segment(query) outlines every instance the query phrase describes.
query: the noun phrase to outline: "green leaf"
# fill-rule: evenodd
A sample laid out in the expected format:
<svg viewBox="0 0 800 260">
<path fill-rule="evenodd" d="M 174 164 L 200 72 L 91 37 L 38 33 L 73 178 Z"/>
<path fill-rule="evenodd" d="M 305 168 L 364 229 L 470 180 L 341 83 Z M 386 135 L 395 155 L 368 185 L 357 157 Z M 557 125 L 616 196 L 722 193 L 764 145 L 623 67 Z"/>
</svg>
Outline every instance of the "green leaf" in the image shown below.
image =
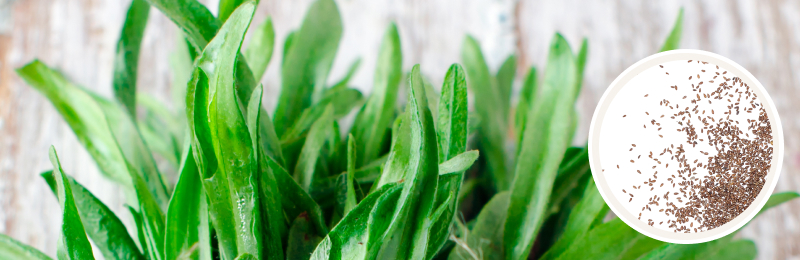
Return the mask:
<svg viewBox="0 0 800 260">
<path fill-rule="evenodd" d="M 329 232 L 325 224 L 321 208 L 311 197 L 289 174 L 286 170 L 269 157 L 261 157 L 266 159 L 267 163 L 267 168 L 275 178 L 281 195 L 281 204 L 286 215 L 287 219 L 294 219 L 303 212 L 307 212 L 319 235 L 324 235 Z"/>
<path fill-rule="evenodd" d="M 256 28 L 255 27 L 247 48 L 243 53 L 252 72 L 256 81 L 260 81 L 266 71 L 267 68 L 273 53 L 275 41 L 275 35 L 271 17 L 267 17 L 265 21 Z M 222 4 L 223 0 L 219 3 Z"/>
<path fill-rule="evenodd" d="M 106 259 L 145 259 L 138 249 L 136 244 L 127 231 L 125 226 L 115 214 L 89 191 L 69 176 L 74 201 L 87 235 L 94 243 Z M 57 177 L 52 170 L 41 174 L 53 192 L 57 197 Z"/>
<path fill-rule="evenodd" d="M 5 259 L 32 260 L 50 260 L 52 259 L 40 251 L 30 246 L 24 244 L 10 237 L 0 233 L 0 258 Z"/>
<path fill-rule="evenodd" d="M 683 8 L 680 9 L 672 30 L 667 38 L 664 43 L 660 51 L 660 52 L 678 49 L 682 32 L 683 16 L 684 12 Z"/>
<path fill-rule="evenodd" d="M 219 12 L 218 17 L 221 22 L 224 23 L 231 15 L 242 3 L 247 2 L 244 0 L 220 0 L 218 8 Z"/>
<path fill-rule="evenodd" d="M 55 175 L 58 198 L 63 213 L 61 229 L 61 235 L 59 239 L 58 259 L 76 259 L 80 260 L 87 259 L 94 259 L 91 246 L 87 237 L 76 205 L 71 187 L 70 181 L 61 167 L 55 148 L 52 145 L 49 152 Z"/>
<path fill-rule="evenodd" d="M 589 164 L 588 149 L 584 148 L 576 148 L 577 154 L 570 155 L 565 153 L 564 160 L 562 160 L 562 164 L 559 168 L 554 184 L 550 200 L 550 205 L 549 214 L 553 214 L 560 210 L 559 206 L 579 184 L 581 179 L 588 174 L 590 174 Z"/>
<path fill-rule="evenodd" d="M 337 50 L 342 33 L 342 23 L 338 9 L 333 0 L 317 0 L 310 7 L 300 28 L 291 39 L 291 46 L 287 50 L 281 72 L 282 86 L 275 114 L 274 122 L 278 136 L 282 136 L 284 130 L 293 124 L 305 108 L 307 108 L 320 99 Z"/>
<path fill-rule="evenodd" d="M 127 171 L 123 155 L 115 146 L 115 141 L 102 110 L 96 103 L 91 95 L 79 87 L 74 85 L 57 72 L 49 68 L 37 59 L 17 69 L 17 73 L 30 85 L 50 100 L 76 135 L 79 141 L 87 150 L 93 158 L 104 175 L 119 183 L 129 187 L 131 183 Z"/>
<path fill-rule="evenodd" d="M 136 126 L 148 148 L 152 152 L 154 156 L 157 155 L 171 163 L 175 170 L 177 170 L 180 162 L 181 157 L 182 140 L 185 128 L 185 119 L 172 114 L 172 112 L 162 103 L 154 97 L 150 95 L 142 93 L 137 93 L 137 105 L 141 106 L 145 111 L 143 117 L 137 121 Z"/>
<path fill-rule="evenodd" d="M 145 0 L 133 0 L 127 12 L 126 20 L 125 20 L 117 46 L 114 67 L 113 87 L 115 96 L 126 109 L 132 118 L 136 118 L 136 83 L 139 53 L 147 22 L 150 6 Z"/>
<path fill-rule="evenodd" d="M 761 209 L 756 216 L 760 215 L 761 214 L 767 210 L 771 208 L 792 200 L 796 198 L 800 197 L 800 195 L 796 192 L 779 192 L 781 193 L 776 193 L 771 195 L 768 200 L 766 204 Z"/>
<path fill-rule="evenodd" d="M 479 155 L 479 150 L 472 150 L 457 155 L 446 161 L 439 164 L 439 175 L 442 175 L 454 173 L 462 173 L 471 167 L 474 162 L 478 159 Z"/>
<path fill-rule="evenodd" d="M 322 147 L 327 139 L 329 138 L 329 134 L 327 130 L 333 122 L 332 113 L 333 115 L 333 108 L 329 105 L 325 110 L 320 118 L 314 123 L 309 131 L 308 136 L 304 144 L 297 162 L 293 175 L 294 177 L 304 190 L 308 191 L 311 189 L 311 185 L 316 178 L 316 167 Z"/>
<path fill-rule="evenodd" d="M 191 147 L 186 147 L 181 164 L 179 178 L 170 202 L 166 217 L 164 259 L 198 259 L 200 252 L 201 214 L 201 200 L 205 200 L 205 194 L 202 189 L 202 185 L 194 158 L 188 153 L 192 151 Z"/>
<path fill-rule="evenodd" d="M 521 144 L 522 149 L 518 155 L 510 201 L 504 232 L 506 259 L 526 259 L 537 235 L 546 216 L 551 193 L 560 163 L 572 137 L 568 132 L 571 122 L 569 118 L 575 102 L 576 80 L 576 69 L 575 60 L 569 45 L 560 34 L 556 34 L 552 42 L 543 84 L 539 90 L 529 112 Z"/>
<path fill-rule="evenodd" d="M 134 223 L 136 226 L 138 242 L 141 248 L 144 255 L 150 256 L 150 254 L 147 247 L 146 236 L 144 228 L 143 218 L 141 214 L 132 207 L 131 206 L 127 206 L 128 211 L 131 213 Z"/>
<path fill-rule="evenodd" d="M 502 104 L 504 111 L 504 115 L 508 116 L 510 109 L 510 102 L 513 85 L 517 67 L 516 68 L 517 59 L 515 55 L 510 55 L 502 64 L 498 70 L 496 77 L 497 87 L 498 87 L 500 100 L 504 102 Z"/>
<path fill-rule="evenodd" d="M 427 259 L 433 258 L 439 251 L 448 239 L 450 229 L 458 204 L 458 196 L 463 180 L 463 173 L 478 159 L 478 151 L 465 152 L 467 143 L 468 120 L 467 87 L 464 72 L 460 65 L 455 64 L 450 67 L 445 77 L 439 104 L 439 117 L 437 131 L 439 154 L 439 180 L 437 184 L 435 207 L 439 208 L 440 216 L 436 218 L 429 232 L 430 240 L 427 251 Z"/>
<path fill-rule="evenodd" d="M 346 175 L 347 173 L 346 182 L 347 182 L 346 189 L 346 196 L 344 210 L 343 215 L 346 215 L 356 207 L 357 201 L 354 187 L 355 173 L 355 168 L 357 157 L 357 147 L 355 142 L 355 138 L 350 134 L 348 137 L 348 147 L 347 154 L 348 162 Z"/>
<path fill-rule="evenodd" d="M 270 259 L 284 259 L 282 240 L 285 236 L 287 231 L 283 219 L 280 196 L 275 179 L 271 172 L 266 169 L 267 163 L 263 157 L 268 156 L 260 146 L 261 142 L 260 127 L 260 118 L 262 113 L 266 113 L 261 107 L 261 103 L 263 92 L 263 85 L 260 85 L 254 90 L 247 108 L 248 112 L 247 122 L 248 130 L 252 139 L 253 151 L 257 152 L 259 161 L 258 170 L 258 181 L 259 179 L 258 191 L 260 196 L 259 200 L 261 208 L 262 220 L 264 239 L 264 245 L 266 253 L 265 258 Z"/>
<path fill-rule="evenodd" d="M 353 125 L 351 132 L 356 139 L 356 143 L 364 148 L 358 150 L 357 158 L 361 161 L 355 166 L 360 167 L 380 157 L 387 140 L 386 134 L 394 120 L 395 104 L 402 75 L 402 52 L 399 33 L 396 24 L 392 23 L 385 33 L 381 45 L 376 66 L 372 91 L 366 103 L 359 112 Z"/>
<path fill-rule="evenodd" d="M 524 81 L 515 113 L 515 128 L 517 136 L 516 143 L 521 143 L 527 119 L 527 114 L 530 110 L 531 104 L 535 98 L 537 91 L 537 71 L 535 67 L 531 67 Z M 518 145 L 516 155 L 518 155 L 522 147 Z"/>
<path fill-rule="evenodd" d="M 434 211 L 438 176 L 438 151 L 435 128 L 430 110 L 428 106 L 421 75 L 419 65 L 414 65 L 409 80 L 409 98 L 399 136 L 392 149 L 377 187 L 393 182 L 404 181 L 404 187 L 390 224 L 383 236 L 383 243 L 379 252 L 369 251 L 379 253 L 378 258 L 392 258 L 403 259 L 408 258 L 421 259 L 426 257 L 429 240 L 427 231 L 433 223 L 428 216 Z"/>
<path fill-rule="evenodd" d="M 757 248 L 755 244 L 752 240 L 739 240 L 732 242 L 728 243 L 725 247 L 721 249 L 714 254 L 710 255 L 706 258 L 701 259 L 720 260 L 749 260 L 756 259 L 757 255 Z"/>
<path fill-rule="evenodd" d="M 576 92 L 576 97 L 580 92 L 583 82 L 584 72 L 588 55 L 588 39 L 584 38 L 578 53 L 576 57 L 576 61 L 577 73 L 578 77 L 575 83 L 579 85 Z"/>
<path fill-rule="evenodd" d="M 503 230 L 509 203 L 509 191 L 496 193 L 492 198 L 483 208 L 478 216 L 473 229 L 465 236 L 461 237 L 456 240 L 456 246 L 450 254 L 449 259 L 504 259 L 503 234 Z"/>
<path fill-rule="evenodd" d="M 645 236 L 631 228 L 619 219 L 615 219 L 590 230 L 583 238 L 576 241 L 561 255 L 556 259 L 617 259 L 621 260 L 628 259 L 636 259 L 650 251 L 665 244 L 666 243 Z"/>
<path fill-rule="evenodd" d="M 389 219 L 380 217 L 380 215 L 387 215 L 391 216 L 393 206 L 402 191 L 402 186 L 395 183 L 389 183 L 367 196 L 331 230 L 331 231 L 317 247 L 311 257 L 314 260 L 343 259 L 365 259 L 369 245 L 368 241 L 381 243 L 382 241 L 374 239 L 371 235 L 376 234 L 380 234 L 388 223 L 383 223 L 383 221 L 388 222 Z M 390 208 L 382 207 L 382 205 L 390 205 Z M 381 221 L 381 223 L 377 223 L 373 221 Z"/>
<path fill-rule="evenodd" d="M 165 231 L 164 214 L 151 193 L 147 190 L 147 186 L 144 180 L 137 173 L 137 171 L 129 162 L 128 167 L 128 171 L 133 183 L 134 188 L 137 198 L 142 231 L 140 235 L 140 241 L 144 240 L 142 246 L 149 257 L 147 258 L 158 260 L 163 258 L 165 250 L 164 251 Z"/>
<path fill-rule="evenodd" d="M 361 58 L 357 58 L 356 60 L 352 62 L 347 71 L 344 77 L 332 86 L 329 90 L 336 90 L 341 89 L 347 87 L 348 83 L 358 70 L 360 66 L 361 62 Z"/>
<path fill-rule="evenodd" d="M 288 243 L 286 251 L 287 255 L 286 260 L 305 260 L 309 258 L 318 244 L 322 239 L 322 237 L 316 235 L 310 222 L 308 215 L 302 212 L 294 221 L 289 232 Z"/>
<path fill-rule="evenodd" d="M 491 174 L 494 189 L 498 191 L 507 190 L 510 185 L 505 153 L 504 142 L 506 132 L 508 115 L 505 108 L 509 102 L 501 97 L 501 90 L 490 73 L 477 40 L 470 36 L 466 36 L 462 52 L 462 58 L 467 77 L 469 88 L 477 98 L 474 105 L 477 112 L 481 119 L 479 132 L 480 148 L 486 158 L 488 170 Z"/>
<path fill-rule="evenodd" d="M 259 235 L 262 228 L 257 180 L 258 160 L 244 116 L 242 107 L 237 98 L 235 70 L 238 70 L 236 61 L 243 38 L 252 18 L 255 8 L 255 2 L 248 1 L 237 8 L 222 27 L 215 38 L 208 44 L 196 64 L 208 77 L 207 83 L 208 89 L 207 117 L 209 136 L 196 137 L 211 143 L 213 154 L 204 154 L 205 157 L 215 156 L 219 166 L 215 171 L 203 173 L 203 182 L 210 200 L 210 217 L 218 236 L 220 252 L 223 258 L 231 258 L 246 253 L 261 258 L 267 249 L 263 247 L 263 238 Z M 249 100 L 249 96 L 240 100 Z M 194 104 L 196 111 L 199 104 Z"/>
<path fill-rule="evenodd" d="M 564 231 L 558 240 L 540 259 L 546 260 L 556 258 L 572 244 L 583 237 L 592 227 L 593 222 L 601 215 L 605 215 L 604 209 L 606 205 L 604 201 L 592 179 L 591 178 L 586 187 L 582 198 L 571 212 Z"/>
</svg>

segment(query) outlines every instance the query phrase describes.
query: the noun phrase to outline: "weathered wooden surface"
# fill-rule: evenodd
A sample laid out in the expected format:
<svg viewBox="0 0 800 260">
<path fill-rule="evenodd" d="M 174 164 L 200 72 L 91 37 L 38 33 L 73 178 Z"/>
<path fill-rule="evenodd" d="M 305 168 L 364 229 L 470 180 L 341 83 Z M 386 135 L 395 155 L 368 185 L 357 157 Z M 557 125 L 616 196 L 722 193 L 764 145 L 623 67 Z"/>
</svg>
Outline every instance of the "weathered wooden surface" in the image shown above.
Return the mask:
<svg viewBox="0 0 800 260">
<path fill-rule="evenodd" d="M 800 138 L 800 116 L 800 102 L 791 101 L 797 96 L 800 71 L 800 1 L 734 1 L 540 1 L 482 0 L 459 3 L 443 0 L 374 1 L 370 0 L 340 0 L 339 5 L 344 20 L 345 30 L 332 75 L 337 79 L 357 56 L 363 58 L 361 69 L 352 82 L 362 90 L 369 90 L 381 35 L 391 20 L 398 24 L 402 40 L 405 67 L 420 63 L 425 74 L 438 86 L 449 64 L 459 61 L 461 44 L 465 34 L 470 33 L 480 40 L 490 66 L 495 70 L 509 53 L 519 54 L 517 84 L 529 66 L 543 67 L 548 44 L 554 32 L 561 31 L 576 49 L 581 37 L 589 37 L 590 49 L 584 87 L 579 100 L 581 117 L 577 142 L 585 142 L 593 109 L 609 83 L 629 65 L 657 51 L 671 26 L 680 5 L 686 9 L 682 47 L 712 51 L 736 61 L 756 76 L 767 89 L 778 107 L 786 137 L 786 151 L 781 179 L 776 190 L 800 190 Z M 0 231 L 54 256 L 59 233 L 60 217 L 58 204 L 37 173 L 51 168 L 47 155 L 48 146 L 53 145 L 58 149 L 64 169 L 109 205 L 126 222 L 131 218 L 123 208 L 123 196 L 112 183 L 101 176 L 91 158 L 62 119 L 44 97 L 25 85 L 13 70 L 36 57 L 60 69 L 74 81 L 105 96 L 110 96 L 114 48 L 129 1 L 49 0 L 0 0 Z M 800 200 L 770 211 L 754 221 L 740 233 L 756 241 L 761 259 L 800 258 Z M 170 103 L 168 58 L 179 32 L 162 14 L 152 10 L 141 55 L 138 88 Z M 289 30 L 298 27 L 310 0 L 295 1 L 261 0 L 255 22 L 260 23 L 268 14 L 273 17 L 279 46 Z M 277 66 L 271 66 L 263 81 L 268 90 L 263 104 L 271 109 L 275 106 L 280 81 Z M 205 1 L 214 13 L 217 4 Z M 281 59 L 277 48 L 274 64 Z"/>
</svg>

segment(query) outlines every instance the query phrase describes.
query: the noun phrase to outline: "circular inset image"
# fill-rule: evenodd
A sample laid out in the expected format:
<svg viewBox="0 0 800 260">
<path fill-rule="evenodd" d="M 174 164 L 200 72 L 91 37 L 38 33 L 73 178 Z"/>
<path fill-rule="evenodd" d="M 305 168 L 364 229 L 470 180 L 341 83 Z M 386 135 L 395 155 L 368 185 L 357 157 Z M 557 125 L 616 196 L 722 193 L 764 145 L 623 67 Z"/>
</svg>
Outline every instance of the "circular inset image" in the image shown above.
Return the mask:
<svg viewBox="0 0 800 260">
<path fill-rule="evenodd" d="M 709 52 L 694 50 L 676 50 L 661 53 L 645 58 L 627 69 L 614 80 L 601 99 L 592 120 L 589 137 L 589 157 L 594 180 L 601 194 L 613 212 L 632 228 L 648 236 L 665 242 L 686 244 L 707 242 L 727 235 L 737 230 L 753 218 L 766 203 L 778 180 L 783 154 L 783 136 L 776 108 L 761 84 L 746 70 L 729 59 Z"/>
</svg>

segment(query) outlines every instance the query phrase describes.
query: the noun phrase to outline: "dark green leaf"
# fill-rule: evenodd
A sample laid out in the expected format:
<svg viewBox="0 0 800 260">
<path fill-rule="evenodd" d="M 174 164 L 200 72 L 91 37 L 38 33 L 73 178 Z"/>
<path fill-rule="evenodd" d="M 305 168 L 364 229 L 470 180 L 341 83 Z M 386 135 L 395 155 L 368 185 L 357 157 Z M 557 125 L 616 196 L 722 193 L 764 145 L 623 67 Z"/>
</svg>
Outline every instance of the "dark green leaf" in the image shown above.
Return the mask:
<svg viewBox="0 0 800 260">
<path fill-rule="evenodd" d="M 579 180 L 589 173 L 590 175 L 589 166 L 588 149 L 584 148 L 577 148 L 578 153 L 566 158 L 570 155 L 565 154 L 565 158 L 560 166 L 554 183 L 553 190 L 551 194 L 549 214 L 552 214 L 559 211 L 559 206 L 579 184 Z"/>
<path fill-rule="evenodd" d="M 130 212 L 134 222 L 136 226 L 138 242 L 141 248 L 144 255 L 150 256 L 147 247 L 146 236 L 144 228 L 144 224 L 142 219 L 142 215 L 131 206 L 127 206 L 128 211 Z"/>
<path fill-rule="evenodd" d="M 314 232 L 308 216 L 306 213 L 301 213 L 294 221 L 289 232 L 288 242 L 288 246 L 286 250 L 287 260 L 305 260 L 309 258 L 318 244 L 323 239 Z"/>
<path fill-rule="evenodd" d="M 128 10 L 127 14 L 117 46 L 114 67 L 114 73 L 113 84 L 115 96 L 126 109 L 132 118 L 136 118 L 136 83 L 139 53 L 142 40 L 147 23 L 150 6 L 145 0 L 133 0 Z"/>
<path fill-rule="evenodd" d="M 506 259 L 526 259 L 537 235 L 546 216 L 551 193 L 560 163 L 572 137 L 568 132 L 571 122 L 569 118 L 575 102 L 576 80 L 576 69 L 575 60 L 569 45 L 561 35 L 557 34 L 552 41 L 547 67 L 542 87 L 539 90 L 527 116 L 525 131 L 520 145 L 522 148 L 518 156 L 510 198 L 510 202 L 504 232 Z"/>
<path fill-rule="evenodd" d="M 127 231 L 124 225 L 115 214 L 89 191 L 73 179 L 69 178 L 75 204 L 88 237 L 92 240 L 106 259 L 145 259 L 138 249 L 136 244 Z M 51 189 L 57 196 L 56 177 L 53 171 L 47 171 L 41 174 Z"/>
<path fill-rule="evenodd" d="M 381 44 L 374 77 L 374 84 L 367 102 L 359 112 L 356 118 L 351 132 L 356 139 L 356 143 L 364 149 L 358 149 L 357 158 L 361 161 L 355 166 L 360 167 L 378 158 L 387 141 L 386 134 L 394 120 L 395 104 L 402 75 L 402 53 L 399 34 L 396 24 L 392 23 L 385 33 Z"/>
<path fill-rule="evenodd" d="M 347 174 L 346 180 L 347 184 L 346 187 L 346 196 L 344 210 L 343 215 L 346 215 L 356 207 L 357 202 L 354 185 L 355 177 L 355 168 L 357 157 L 357 147 L 355 142 L 355 138 L 351 135 L 349 135 L 348 140 L 348 146 L 347 155 L 348 161 L 346 174 Z"/>
<path fill-rule="evenodd" d="M 62 169 L 54 147 L 50 146 L 50 160 L 53 166 L 56 183 L 58 198 L 59 203 L 60 201 L 63 217 L 62 216 L 61 235 L 59 239 L 58 259 L 74 259 L 79 260 L 90 259 L 94 259 L 91 246 L 85 232 L 73 195 L 69 179 Z"/>
<path fill-rule="evenodd" d="M 667 38 L 664 43 L 660 51 L 666 51 L 678 49 L 682 32 L 683 16 L 684 11 L 682 7 L 681 9 L 680 9 L 672 30 Z"/>
<path fill-rule="evenodd" d="M 562 253 L 572 244 L 581 239 L 592 227 L 593 222 L 601 215 L 604 215 L 605 202 L 599 192 L 594 182 L 590 179 L 583 194 L 583 197 L 571 212 L 564 231 L 558 240 L 547 252 L 541 259 L 545 260 L 550 259 L 555 259 Z"/>
<path fill-rule="evenodd" d="M 338 9 L 333 0 L 317 0 L 310 7 L 300 28 L 291 39 L 292 43 L 285 55 L 281 72 L 282 86 L 275 114 L 274 122 L 278 136 L 282 136 L 283 132 L 299 117 L 303 110 L 309 107 L 322 97 L 322 92 L 335 56 L 342 33 L 342 23 Z"/>
<path fill-rule="evenodd" d="M 495 190 L 501 191 L 508 189 L 510 185 L 504 145 L 504 140 L 506 133 L 508 113 L 504 113 L 504 108 L 509 102 L 501 98 L 501 91 L 490 73 L 477 40 L 469 36 L 465 39 L 462 54 L 462 58 L 467 77 L 469 88 L 477 98 L 474 105 L 477 112 L 481 119 L 479 127 L 480 148 L 486 159 L 488 167 L 487 171 L 491 173 L 492 180 Z"/>
<path fill-rule="evenodd" d="M 0 258 L 5 259 L 32 260 L 51 260 L 51 258 L 46 255 L 38 250 L 34 248 L 24 244 L 10 237 L 0 233 Z"/>
<path fill-rule="evenodd" d="M 313 182 L 315 179 L 317 161 L 318 161 L 322 147 L 331 134 L 327 131 L 331 126 L 333 120 L 332 116 L 333 112 L 333 108 L 329 105 L 325 110 L 320 118 L 314 123 L 309 131 L 308 136 L 304 144 L 296 165 L 293 176 L 305 191 L 309 191 Z"/>
<path fill-rule="evenodd" d="M 456 240 L 456 246 L 450 254 L 449 259 L 504 259 L 503 234 L 503 230 L 509 203 L 509 192 L 505 191 L 494 195 L 490 201 L 485 205 L 478 216 L 473 229 L 466 235 L 461 237 Z"/>
<path fill-rule="evenodd" d="M 247 48 L 243 53 L 252 72 L 256 81 L 260 81 L 266 70 L 273 54 L 275 39 L 275 35 L 271 17 L 269 17 L 260 25 L 256 27 L 250 40 Z M 223 1 L 219 2 L 222 4 Z"/>
<path fill-rule="evenodd" d="M 200 247 L 199 238 L 201 230 L 201 216 L 200 212 L 201 200 L 205 200 L 205 195 L 203 191 L 199 173 L 193 157 L 188 153 L 192 151 L 191 147 L 187 147 L 181 165 L 179 178 L 171 199 L 169 205 L 166 217 L 165 244 L 165 250 L 164 259 L 198 259 L 200 251 Z"/>
<path fill-rule="evenodd" d="M 224 23 L 234 11 L 236 9 L 243 3 L 247 1 L 244 0 L 223 0 L 219 1 L 218 11 L 219 11 L 218 17 L 220 21 Z"/>
<path fill-rule="evenodd" d="M 272 174 L 276 180 L 281 196 L 281 204 L 288 219 L 294 219 L 303 212 L 307 212 L 319 235 L 323 235 L 327 234 L 328 230 L 325 224 L 321 208 L 300 186 L 289 174 L 286 170 L 269 157 L 264 157 L 267 161 L 267 168 Z"/>
</svg>

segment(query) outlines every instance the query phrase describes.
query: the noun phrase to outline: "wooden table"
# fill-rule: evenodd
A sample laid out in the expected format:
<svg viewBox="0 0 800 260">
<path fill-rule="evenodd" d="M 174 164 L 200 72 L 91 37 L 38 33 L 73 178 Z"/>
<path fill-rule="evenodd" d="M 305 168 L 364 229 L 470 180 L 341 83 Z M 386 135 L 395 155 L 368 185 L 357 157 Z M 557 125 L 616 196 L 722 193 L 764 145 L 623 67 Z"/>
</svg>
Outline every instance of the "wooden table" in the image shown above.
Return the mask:
<svg viewBox="0 0 800 260">
<path fill-rule="evenodd" d="M 578 101 L 581 117 L 576 143 L 585 142 L 592 112 L 604 90 L 621 71 L 638 60 L 656 52 L 670 29 L 680 6 L 686 9 L 682 47 L 711 51 L 726 56 L 743 66 L 758 78 L 770 93 L 780 113 L 786 138 L 786 151 L 781 179 L 776 190 L 800 190 L 800 138 L 800 118 L 797 114 L 800 104 L 792 99 L 797 96 L 800 71 L 800 1 L 577 1 L 535 1 L 481 0 L 458 4 L 443 0 L 374 1 L 370 0 L 342 0 L 338 2 L 344 20 L 345 30 L 330 80 L 338 79 L 355 58 L 363 57 L 361 69 L 352 82 L 365 92 L 369 91 L 381 36 L 390 21 L 397 22 L 401 33 L 405 68 L 420 63 L 423 71 L 438 88 L 449 64 L 460 61 L 460 50 L 465 34 L 473 34 L 481 43 L 490 66 L 494 71 L 508 54 L 517 53 L 519 67 L 515 93 L 529 65 L 543 69 L 550 40 L 556 31 L 563 33 L 576 50 L 582 37 L 589 38 L 590 52 L 582 92 Z M 51 168 L 46 151 L 51 144 L 58 149 L 64 169 L 82 183 L 129 223 L 131 218 L 123 206 L 124 199 L 118 188 L 99 174 L 96 165 L 50 103 L 15 75 L 14 69 L 36 58 L 61 70 L 74 81 L 105 96 L 111 96 L 112 66 L 117 38 L 129 2 L 72 0 L 0 0 L 0 231 L 55 256 L 61 212 L 57 202 L 38 173 Z M 166 17 L 152 9 L 140 60 L 138 88 L 170 104 L 168 59 L 180 32 Z M 741 232 L 741 236 L 756 240 L 760 259 L 800 258 L 800 199 L 772 210 L 755 220 Z M 259 23 L 272 14 L 279 46 L 289 30 L 298 27 L 310 0 L 295 1 L 261 0 L 254 23 Z M 267 89 L 263 104 L 273 111 L 279 88 L 279 70 L 271 65 L 263 81 Z M 205 1 L 215 13 L 217 4 Z"/>
</svg>

